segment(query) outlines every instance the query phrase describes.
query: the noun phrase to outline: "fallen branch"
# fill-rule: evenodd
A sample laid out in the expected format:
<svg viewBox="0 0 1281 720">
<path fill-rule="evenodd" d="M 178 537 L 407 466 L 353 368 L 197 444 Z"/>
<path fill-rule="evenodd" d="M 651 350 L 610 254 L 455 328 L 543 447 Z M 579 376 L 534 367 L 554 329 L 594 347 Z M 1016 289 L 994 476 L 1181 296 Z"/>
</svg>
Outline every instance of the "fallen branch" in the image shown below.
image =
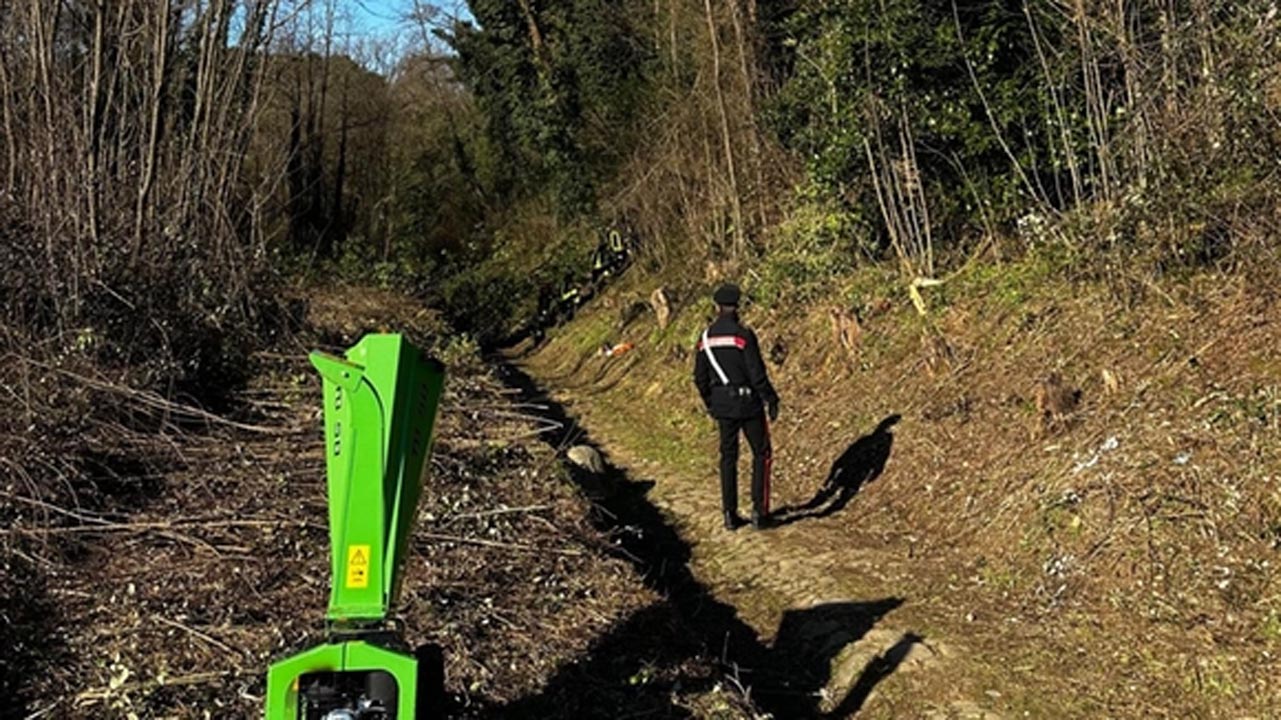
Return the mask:
<svg viewBox="0 0 1281 720">
<path fill-rule="evenodd" d="M 17 527 L 0 529 L 0 537 L 18 535 L 33 535 L 38 536 L 101 532 L 138 532 L 152 530 L 170 531 L 182 528 L 194 528 L 263 527 L 294 526 L 300 527 L 315 526 L 314 523 L 295 520 L 180 520 L 178 521 L 162 521 L 127 523 L 111 522 L 98 525 L 83 525 L 60 527 L 36 528 L 23 528 Z"/>
<path fill-rule="evenodd" d="M 158 615 L 153 618 L 162 623 L 183 631 L 201 640 L 230 654 L 237 655 L 246 655 L 244 651 L 235 649 L 228 645 L 210 636 L 182 623 Z"/>
<path fill-rule="evenodd" d="M 99 688 L 81 692 L 75 698 L 75 704 L 80 707 L 97 704 L 123 692 L 135 690 L 153 690 L 158 688 L 167 687 L 207 684 L 224 680 L 230 675 L 245 674 L 243 670 L 237 669 L 233 671 L 216 671 L 190 674 L 172 677 L 122 684 L 115 688 Z"/>
<path fill-rule="evenodd" d="M 520 514 L 531 513 L 551 509 L 551 505 L 530 505 L 525 507 L 507 508 L 458 514 L 449 517 L 448 519 L 478 518 L 509 514 Z"/>
<path fill-rule="evenodd" d="M 528 552 L 550 553 L 568 556 L 583 556 L 582 551 L 562 548 L 545 548 L 515 543 L 507 543 L 438 533 L 418 532 L 414 537 L 445 542 L 452 542 Z"/>
<path fill-rule="evenodd" d="M 297 434 L 297 429 L 282 429 L 244 423 L 226 418 L 196 407 L 169 400 L 153 392 L 114 384 L 81 375 L 61 368 L 57 368 L 28 358 L 24 358 L 27 363 L 61 374 L 95 390 L 112 393 L 136 402 L 142 406 L 180 417 L 202 420 L 214 424 L 260 434 L 283 436 Z"/>
<path fill-rule="evenodd" d="M 41 500 L 7 492 L 0 490 L 0 495 L 9 499 L 20 502 L 51 512 L 69 517 L 87 523 L 109 524 L 109 521 L 75 512 Z"/>
</svg>

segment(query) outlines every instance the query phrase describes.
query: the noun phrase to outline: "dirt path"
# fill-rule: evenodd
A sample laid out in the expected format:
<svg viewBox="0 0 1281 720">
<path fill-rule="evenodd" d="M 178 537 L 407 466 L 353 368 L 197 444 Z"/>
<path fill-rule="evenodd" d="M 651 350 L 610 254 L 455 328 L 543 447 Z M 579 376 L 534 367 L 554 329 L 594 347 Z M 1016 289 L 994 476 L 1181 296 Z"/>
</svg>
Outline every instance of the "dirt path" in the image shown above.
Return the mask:
<svg viewBox="0 0 1281 720">
<path fill-rule="evenodd" d="M 546 403 L 549 415 L 567 426 L 555 441 L 562 449 L 572 444 L 596 444 L 612 466 L 607 484 L 629 486 L 632 508 L 610 507 L 623 526 L 643 516 L 638 535 L 628 549 L 650 566 L 656 588 L 672 597 L 683 613 L 694 617 L 707 644 L 724 643 L 721 660 L 762 706 L 778 717 L 901 717 L 905 712 L 918 717 L 999 718 L 967 697 L 963 688 L 941 693 L 938 682 L 961 649 L 950 638 L 936 637 L 913 609 L 926 603 L 906 596 L 913 559 L 871 535 L 853 544 L 839 514 L 822 512 L 832 506 L 778 508 L 784 523 L 760 532 L 746 527 L 730 533 L 721 527 L 719 491 L 712 462 L 681 465 L 639 456 L 625 441 L 618 417 L 593 404 L 588 394 L 574 391 L 543 393 L 533 376 L 556 379 L 536 363 L 525 362 L 505 372 L 533 400 Z"/>
<path fill-rule="evenodd" d="M 1273 717 L 1278 704 L 1277 517 L 1277 327 L 1273 304 L 1236 278 L 1200 277 L 1166 300 L 1135 306 L 1120 320 L 1105 288 L 1068 283 L 1027 285 L 1017 298 L 985 276 L 958 290 L 925 328 L 909 304 L 868 321 L 856 353 L 834 346 L 827 307 L 757 307 L 748 318 L 770 347 L 770 372 L 784 399 L 781 421 L 774 426 L 776 506 L 794 508 L 788 524 L 760 533 L 721 529 L 714 429 L 690 387 L 691 346 L 704 321 L 692 304 L 665 328 L 622 315 L 651 280 L 626 281 L 518 360 L 602 445 L 614 464 L 652 487 L 643 495 L 689 548 L 688 569 L 709 595 L 730 608 L 766 652 L 789 644 L 789 617 L 823 603 L 894 603 L 859 615 L 865 628 L 809 661 L 831 696 L 871 685 L 858 717 L 997 714 L 1003 717 Z M 1083 398 L 1069 417 L 1046 422 L 1035 401 L 1057 367 Z M 871 684 L 866 660 L 905 646 L 913 648 L 891 673 Z M 599 352 L 625 341 L 631 349 L 620 357 Z M 740 508 L 746 506 L 745 479 L 740 479 Z M 818 643 L 837 635 L 816 631 Z"/>
</svg>

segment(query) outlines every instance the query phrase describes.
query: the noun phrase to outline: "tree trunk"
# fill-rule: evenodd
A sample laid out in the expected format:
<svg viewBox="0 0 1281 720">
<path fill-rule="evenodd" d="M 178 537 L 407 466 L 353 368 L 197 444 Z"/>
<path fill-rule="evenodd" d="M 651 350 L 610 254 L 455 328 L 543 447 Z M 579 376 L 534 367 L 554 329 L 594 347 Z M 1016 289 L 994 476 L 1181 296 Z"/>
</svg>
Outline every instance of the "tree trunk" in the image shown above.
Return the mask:
<svg viewBox="0 0 1281 720">
<path fill-rule="evenodd" d="M 337 162 L 335 175 L 330 227 L 333 239 L 329 244 L 332 252 L 337 255 L 346 240 L 347 228 L 346 215 L 344 207 L 344 195 L 347 167 L 347 152 L 349 125 L 347 97 L 347 90 L 345 86 L 342 93 L 340 121 L 340 133 Z"/>
<path fill-rule="evenodd" d="M 11 61 L 4 48 L 0 46 L 0 120 L 3 124 L 3 131 L 5 140 L 6 158 L 4 177 L 4 194 L 12 196 L 16 191 L 18 156 L 18 145 L 14 130 L 13 107 L 13 85 L 8 69 Z"/>
<path fill-rule="evenodd" d="M 741 80 L 743 84 L 743 96 L 745 100 L 745 114 L 750 146 L 750 153 L 755 179 L 753 191 L 756 201 L 758 215 L 757 220 L 759 228 L 767 227 L 768 221 L 765 204 L 762 150 L 756 118 L 755 97 L 755 77 L 751 69 L 755 64 L 755 52 L 754 43 L 749 43 L 743 29 L 737 0 L 731 0 L 731 16 L 739 55 Z M 749 11 L 749 17 L 754 18 L 755 10 L 753 6 Z"/>
<path fill-rule="evenodd" d="M 157 161 L 163 118 L 167 110 L 165 99 L 170 65 L 170 19 L 171 5 L 169 0 L 162 0 L 156 30 L 157 36 L 154 43 L 153 74 L 150 99 L 150 114 L 148 119 L 147 142 L 143 155 L 143 175 L 139 188 L 135 210 L 135 233 L 132 253 L 136 262 L 142 251 L 148 215 L 154 216 L 153 210 L 149 205 L 151 191 L 155 180 Z"/>
<path fill-rule="evenodd" d="M 742 213 L 732 140 L 724 95 L 721 85 L 720 52 L 718 36 L 712 9 L 711 0 L 704 0 L 707 23 L 711 45 L 713 62 L 712 75 L 715 98 L 717 103 L 731 196 L 731 207 L 734 226 L 734 257 L 739 257 L 745 249 L 745 243 Z"/>
<path fill-rule="evenodd" d="M 670 0 L 669 9 L 669 29 L 670 51 L 670 69 L 674 80 L 679 76 L 678 63 L 677 22 L 677 0 Z"/>
<path fill-rule="evenodd" d="M 106 4 L 103 0 L 97 0 L 94 12 L 91 69 L 84 130 L 87 144 L 85 188 L 87 195 L 88 231 L 94 247 L 99 245 L 99 217 L 98 204 L 99 188 L 102 182 L 100 164 L 102 116 L 105 104 L 102 88 Z"/>
</svg>

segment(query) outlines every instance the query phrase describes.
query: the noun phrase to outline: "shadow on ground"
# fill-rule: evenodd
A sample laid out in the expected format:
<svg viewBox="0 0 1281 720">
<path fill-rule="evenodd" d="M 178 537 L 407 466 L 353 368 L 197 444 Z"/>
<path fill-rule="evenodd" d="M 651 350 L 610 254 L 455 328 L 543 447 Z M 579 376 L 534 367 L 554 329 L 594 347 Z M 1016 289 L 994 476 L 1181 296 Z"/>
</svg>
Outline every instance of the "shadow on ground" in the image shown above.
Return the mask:
<svg viewBox="0 0 1281 720">
<path fill-rule="evenodd" d="M 761 643 L 754 630 L 740 619 L 735 608 L 715 598 L 688 568 L 692 550 L 646 495 L 653 482 L 637 482 L 613 467 L 602 476 L 571 467 L 572 479 L 594 503 L 594 525 L 616 541 L 616 552 L 633 564 L 648 585 L 664 599 L 632 615 L 597 639 L 585 655 L 558 670 L 541 692 L 493 710 L 491 717 L 617 718 L 622 717 L 692 717 L 692 711 L 681 699 L 719 685 L 745 689 L 756 707 L 780 718 L 845 717 L 820 710 L 821 690 L 829 683 L 832 661 L 845 646 L 864 636 L 883 616 L 903 603 L 900 598 L 889 598 L 872 602 L 838 602 L 786 612 L 772 647 Z M 558 449 L 574 444 L 593 444 L 585 432 L 523 372 L 499 359 L 499 376 L 523 395 L 522 401 L 542 405 L 544 416 L 562 428 L 544 438 Z M 861 707 L 869 691 L 896 666 L 886 664 L 865 670 L 853 690 L 836 711 Z"/>
<path fill-rule="evenodd" d="M 864 485 L 878 478 L 884 471 L 891 454 L 894 440 L 892 429 L 901 419 L 901 415 L 895 413 L 883 419 L 873 431 L 855 441 L 834 461 L 824 482 L 814 497 L 802 505 L 779 508 L 772 521 L 774 525 L 786 525 L 806 519 L 827 517 L 844 509 Z"/>
<path fill-rule="evenodd" d="M 37 697 L 30 689 L 33 681 L 43 674 L 59 667 L 65 659 L 66 648 L 58 632 L 59 616 L 56 607 L 47 594 L 46 584 L 40 573 L 26 561 L 14 555 L 4 558 L 5 572 L 1 573 L 0 602 L 0 644 L 5 658 L 0 663 L 0 712 L 0 719 L 30 717 L 50 711 L 54 699 Z"/>
<path fill-rule="evenodd" d="M 150 506 L 162 488 L 163 472 L 173 461 L 150 448 L 117 450 L 91 449 L 87 444 L 58 448 L 77 468 L 64 482 L 77 513 L 54 514 L 47 509 L 64 500 L 57 495 L 63 487 L 32 487 L 34 498 L 7 493 L 9 503 L 0 502 L 0 525 L 9 531 L 0 549 L 0 720 L 11 718 L 63 717 L 70 698 L 56 696 L 48 691 L 79 671 L 84 659 L 69 655 L 66 608 L 74 601 L 58 591 L 61 581 L 92 566 L 96 559 L 92 551 L 106 541 L 89 533 L 57 533 L 60 524 L 73 524 L 85 516 L 100 520 L 126 520 L 129 516 Z M 50 500 L 39 498 L 42 489 Z"/>
<path fill-rule="evenodd" d="M 877 684 L 894 672 L 908 656 L 914 646 L 925 642 L 924 637 L 914 633 L 905 633 L 894 645 L 868 663 L 844 700 L 830 713 L 831 717 L 848 717 L 858 712 L 866 701 Z"/>
</svg>

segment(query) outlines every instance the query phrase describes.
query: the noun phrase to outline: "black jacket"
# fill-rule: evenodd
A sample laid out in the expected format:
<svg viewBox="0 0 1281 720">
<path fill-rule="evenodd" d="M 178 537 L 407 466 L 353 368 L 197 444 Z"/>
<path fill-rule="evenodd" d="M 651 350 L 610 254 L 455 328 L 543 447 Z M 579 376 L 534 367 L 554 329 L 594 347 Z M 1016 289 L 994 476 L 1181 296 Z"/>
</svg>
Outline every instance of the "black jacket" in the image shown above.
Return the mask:
<svg viewBox="0 0 1281 720">
<path fill-rule="evenodd" d="M 755 333 L 739 323 L 736 314 L 722 314 L 708 329 L 707 336 L 711 350 L 729 382 L 728 386 L 723 382 L 707 357 L 701 335 L 696 346 L 694 373 L 694 382 L 711 416 L 722 419 L 745 419 L 759 416 L 766 406 L 778 403 L 778 396 L 768 377 Z"/>
</svg>

